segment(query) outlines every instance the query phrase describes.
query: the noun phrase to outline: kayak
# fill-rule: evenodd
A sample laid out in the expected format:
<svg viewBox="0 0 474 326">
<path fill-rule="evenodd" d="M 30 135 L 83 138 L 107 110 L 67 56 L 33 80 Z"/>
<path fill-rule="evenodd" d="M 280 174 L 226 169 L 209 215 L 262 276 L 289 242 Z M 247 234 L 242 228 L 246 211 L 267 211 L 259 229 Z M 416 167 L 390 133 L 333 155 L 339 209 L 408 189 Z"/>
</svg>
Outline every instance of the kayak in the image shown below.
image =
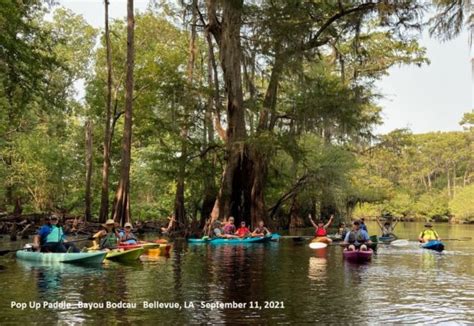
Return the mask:
<svg viewBox="0 0 474 326">
<path fill-rule="evenodd" d="M 370 261 L 373 254 L 373 250 L 371 249 L 364 251 L 357 250 L 351 251 L 344 249 L 343 253 L 343 257 L 349 261 L 360 262 Z"/>
<path fill-rule="evenodd" d="M 187 239 L 188 243 L 197 244 L 207 243 L 214 244 L 232 244 L 255 243 L 262 243 L 270 241 L 272 238 L 271 236 L 267 236 L 265 237 L 260 237 L 238 238 L 214 238 L 204 237 L 200 239 Z"/>
<path fill-rule="evenodd" d="M 164 256 L 169 255 L 170 249 L 171 249 L 171 245 L 169 244 L 160 244 L 160 247 L 156 248 L 149 249 L 147 253 L 147 255 L 152 256 Z"/>
<path fill-rule="evenodd" d="M 106 259 L 121 262 L 126 262 L 138 260 L 140 256 L 144 253 L 144 249 L 142 248 L 137 248 L 133 249 L 126 250 L 122 249 L 114 249 L 110 251 L 107 252 Z"/>
<path fill-rule="evenodd" d="M 393 235 L 389 235 L 391 236 L 382 236 L 378 238 L 379 241 L 385 244 L 389 244 L 394 241 L 397 240 L 397 237 Z"/>
<path fill-rule="evenodd" d="M 281 236 L 281 235 L 276 233 L 272 233 L 271 236 L 270 242 L 271 241 L 275 241 L 275 242 L 280 240 Z"/>
<path fill-rule="evenodd" d="M 23 250 L 19 250 L 21 251 L 17 251 L 16 256 L 18 259 L 35 262 L 48 263 L 60 263 L 83 264 L 101 264 L 107 254 L 104 252 L 91 252 L 69 253 L 50 253 L 38 252 Z"/>
<path fill-rule="evenodd" d="M 131 250 L 129 249 L 143 248 L 145 253 L 147 253 L 150 249 L 154 249 L 159 248 L 163 245 L 159 243 L 149 242 L 141 242 L 133 244 L 131 244 L 123 243 L 123 242 L 118 245 L 118 249 Z"/>
<path fill-rule="evenodd" d="M 333 241 L 329 238 L 324 236 L 319 236 L 321 237 L 316 237 L 310 242 L 319 242 L 327 244 L 329 244 Z"/>
<path fill-rule="evenodd" d="M 444 250 L 444 245 L 441 241 L 435 240 L 433 240 L 426 243 L 423 243 L 421 246 L 422 248 L 434 250 L 440 252 Z"/>
</svg>

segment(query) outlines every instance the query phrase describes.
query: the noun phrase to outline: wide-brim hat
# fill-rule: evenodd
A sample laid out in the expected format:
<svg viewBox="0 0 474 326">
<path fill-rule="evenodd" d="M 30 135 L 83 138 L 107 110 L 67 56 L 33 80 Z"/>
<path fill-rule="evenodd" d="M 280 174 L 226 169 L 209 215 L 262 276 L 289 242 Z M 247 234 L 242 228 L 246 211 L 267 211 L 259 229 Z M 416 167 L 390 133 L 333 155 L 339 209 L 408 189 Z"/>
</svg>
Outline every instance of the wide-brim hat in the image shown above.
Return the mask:
<svg viewBox="0 0 474 326">
<path fill-rule="evenodd" d="M 427 227 L 432 227 L 433 225 L 432 224 L 428 222 L 427 224 L 426 222 L 424 226 Z"/>
<path fill-rule="evenodd" d="M 104 226 L 111 225 L 115 225 L 115 221 L 113 219 L 109 219 L 102 225 Z"/>
<path fill-rule="evenodd" d="M 131 223 L 128 222 L 124 224 L 125 229 L 127 227 L 133 228 L 131 227 L 133 227 Z"/>
</svg>

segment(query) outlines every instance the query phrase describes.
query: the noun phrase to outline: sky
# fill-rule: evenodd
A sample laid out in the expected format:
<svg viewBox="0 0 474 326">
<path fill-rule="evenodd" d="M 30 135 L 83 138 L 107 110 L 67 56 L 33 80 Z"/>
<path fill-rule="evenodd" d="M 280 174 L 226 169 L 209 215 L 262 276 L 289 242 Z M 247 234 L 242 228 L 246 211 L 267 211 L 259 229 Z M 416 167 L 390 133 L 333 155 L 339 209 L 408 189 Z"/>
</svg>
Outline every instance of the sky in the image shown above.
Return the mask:
<svg viewBox="0 0 474 326">
<path fill-rule="evenodd" d="M 420 38 L 420 44 L 427 48 L 427 56 L 432 64 L 419 67 L 413 65 L 390 68 L 389 74 L 377 83 L 377 88 L 384 97 L 378 102 L 382 109 L 383 125 L 376 127 L 376 133 L 385 133 L 398 128 L 409 128 L 415 133 L 423 133 L 433 131 L 446 131 L 463 130 L 459 123 L 464 113 L 474 109 L 474 87 L 470 60 L 471 56 L 467 32 L 464 32 L 454 40 L 443 43 L 424 34 Z M 94 27 L 103 28 L 103 0 L 59 0 L 60 4 L 83 16 Z M 109 13 L 111 19 L 126 17 L 126 0 L 110 0 Z M 146 9 L 149 0 L 135 0 L 135 9 L 141 11 Z"/>
</svg>

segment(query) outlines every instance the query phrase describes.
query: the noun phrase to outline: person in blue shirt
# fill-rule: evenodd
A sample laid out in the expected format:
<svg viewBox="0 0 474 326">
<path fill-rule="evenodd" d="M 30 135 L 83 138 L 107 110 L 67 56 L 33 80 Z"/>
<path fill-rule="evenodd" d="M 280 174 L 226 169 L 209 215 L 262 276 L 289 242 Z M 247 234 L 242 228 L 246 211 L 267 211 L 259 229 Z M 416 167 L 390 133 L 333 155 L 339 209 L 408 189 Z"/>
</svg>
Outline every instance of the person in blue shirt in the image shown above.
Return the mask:
<svg viewBox="0 0 474 326">
<path fill-rule="evenodd" d="M 371 244 L 370 238 L 368 234 L 365 230 L 361 229 L 361 223 L 357 220 L 353 222 L 353 227 L 351 231 L 346 234 L 344 241 L 344 245 L 346 245 L 348 250 L 352 251 L 358 249 L 363 251 L 367 250 L 367 244 Z"/>
<path fill-rule="evenodd" d="M 138 239 L 137 238 L 132 232 L 132 224 L 127 222 L 126 224 L 125 222 L 124 229 L 119 233 L 120 237 L 120 242 L 124 242 L 128 244 L 136 244 L 138 243 Z"/>
<path fill-rule="evenodd" d="M 67 243 L 65 237 L 64 232 L 62 227 L 58 225 L 59 219 L 57 216 L 53 215 L 53 216 L 47 218 L 47 223 L 40 228 L 37 235 L 35 235 L 33 247 L 38 250 L 39 249 L 43 252 L 56 252 L 60 253 L 71 252 L 79 252 L 79 249 L 71 243 Z"/>
</svg>

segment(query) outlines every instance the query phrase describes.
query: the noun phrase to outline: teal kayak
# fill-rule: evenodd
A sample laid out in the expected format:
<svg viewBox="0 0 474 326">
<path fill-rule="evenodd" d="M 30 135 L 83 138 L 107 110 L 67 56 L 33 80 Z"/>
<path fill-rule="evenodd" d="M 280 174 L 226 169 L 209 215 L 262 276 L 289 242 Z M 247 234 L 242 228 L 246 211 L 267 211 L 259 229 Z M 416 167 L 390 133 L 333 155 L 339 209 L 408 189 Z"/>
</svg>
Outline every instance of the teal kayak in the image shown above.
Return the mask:
<svg viewBox="0 0 474 326">
<path fill-rule="evenodd" d="M 432 240 L 422 244 L 422 248 L 434 250 L 440 252 L 444 250 L 444 244 L 440 241 L 436 240 Z"/>
<path fill-rule="evenodd" d="M 197 244 L 202 244 L 206 243 L 213 244 L 233 244 L 256 243 L 264 243 L 272 240 L 273 236 L 267 236 L 265 237 L 260 237 L 238 238 L 210 238 L 206 237 L 199 239 L 187 239 L 188 243 Z M 277 239 L 276 237 L 275 240 Z"/>
<path fill-rule="evenodd" d="M 48 253 L 31 251 L 23 250 L 18 250 L 15 256 L 19 259 L 27 261 L 43 263 L 60 263 L 83 264 L 100 264 L 105 259 L 106 253 L 104 252 L 98 252 L 62 253 Z"/>
<path fill-rule="evenodd" d="M 389 244 L 394 241 L 397 240 L 397 237 L 393 235 L 389 235 L 391 236 L 381 236 L 377 239 L 381 242 L 385 244 Z"/>
</svg>

